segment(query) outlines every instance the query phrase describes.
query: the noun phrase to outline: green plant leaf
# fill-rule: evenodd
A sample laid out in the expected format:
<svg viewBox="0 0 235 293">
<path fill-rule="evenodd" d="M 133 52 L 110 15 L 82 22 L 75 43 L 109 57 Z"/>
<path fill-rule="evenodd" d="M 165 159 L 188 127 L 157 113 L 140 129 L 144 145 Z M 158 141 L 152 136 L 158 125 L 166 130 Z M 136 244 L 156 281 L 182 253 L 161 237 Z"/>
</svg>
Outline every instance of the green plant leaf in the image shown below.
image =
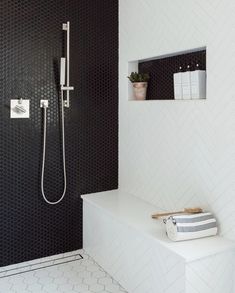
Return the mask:
<svg viewBox="0 0 235 293">
<path fill-rule="evenodd" d="M 148 82 L 150 78 L 149 74 L 147 73 L 143 73 L 131 72 L 130 76 L 126 77 L 133 83 L 134 82 Z"/>
</svg>

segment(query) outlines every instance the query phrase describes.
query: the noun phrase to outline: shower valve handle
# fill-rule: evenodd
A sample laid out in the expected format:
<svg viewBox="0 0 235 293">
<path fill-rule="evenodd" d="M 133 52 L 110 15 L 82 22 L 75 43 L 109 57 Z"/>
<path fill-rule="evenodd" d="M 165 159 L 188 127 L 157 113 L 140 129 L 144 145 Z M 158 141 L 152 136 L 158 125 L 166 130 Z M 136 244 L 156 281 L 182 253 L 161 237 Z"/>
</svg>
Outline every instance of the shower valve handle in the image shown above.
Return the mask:
<svg viewBox="0 0 235 293">
<path fill-rule="evenodd" d="M 22 106 L 16 105 L 15 108 L 16 112 L 19 113 L 26 113 L 26 111 L 24 107 Z"/>
</svg>

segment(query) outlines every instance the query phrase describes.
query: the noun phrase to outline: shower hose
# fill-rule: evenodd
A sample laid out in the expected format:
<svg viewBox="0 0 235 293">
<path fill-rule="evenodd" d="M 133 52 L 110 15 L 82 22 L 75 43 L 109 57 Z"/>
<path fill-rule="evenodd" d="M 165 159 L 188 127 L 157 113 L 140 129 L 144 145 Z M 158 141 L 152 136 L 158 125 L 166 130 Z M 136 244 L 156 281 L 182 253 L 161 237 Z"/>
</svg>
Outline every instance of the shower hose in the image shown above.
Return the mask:
<svg viewBox="0 0 235 293">
<path fill-rule="evenodd" d="M 67 184 L 66 173 L 66 164 L 65 145 L 65 136 L 64 117 L 64 106 L 63 91 L 61 91 L 61 115 L 62 145 L 63 165 L 64 186 L 63 192 L 60 198 L 56 201 L 52 201 L 48 200 L 45 194 L 44 188 L 44 184 L 45 164 L 46 151 L 47 133 L 47 107 L 45 104 L 43 105 L 44 113 L 44 124 L 43 143 L 43 153 L 42 160 L 41 179 L 41 190 L 43 198 L 47 204 L 54 205 L 60 203 L 63 199 L 66 193 Z"/>
</svg>

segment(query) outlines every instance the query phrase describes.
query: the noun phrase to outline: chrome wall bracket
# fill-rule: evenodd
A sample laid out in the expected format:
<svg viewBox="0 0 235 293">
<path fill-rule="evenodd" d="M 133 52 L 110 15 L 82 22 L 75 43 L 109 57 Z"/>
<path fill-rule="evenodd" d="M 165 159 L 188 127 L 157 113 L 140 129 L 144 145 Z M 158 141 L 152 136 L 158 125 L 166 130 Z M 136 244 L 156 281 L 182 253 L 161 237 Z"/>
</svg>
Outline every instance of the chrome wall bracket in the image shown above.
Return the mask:
<svg viewBox="0 0 235 293">
<path fill-rule="evenodd" d="M 40 100 L 40 107 L 43 108 L 48 108 L 49 104 L 48 100 Z"/>
<path fill-rule="evenodd" d="M 62 29 L 65 30 L 67 30 L 68 26 L 67 27 L 67 23 L 63 23 L 62 25 Z"/>
</svg>

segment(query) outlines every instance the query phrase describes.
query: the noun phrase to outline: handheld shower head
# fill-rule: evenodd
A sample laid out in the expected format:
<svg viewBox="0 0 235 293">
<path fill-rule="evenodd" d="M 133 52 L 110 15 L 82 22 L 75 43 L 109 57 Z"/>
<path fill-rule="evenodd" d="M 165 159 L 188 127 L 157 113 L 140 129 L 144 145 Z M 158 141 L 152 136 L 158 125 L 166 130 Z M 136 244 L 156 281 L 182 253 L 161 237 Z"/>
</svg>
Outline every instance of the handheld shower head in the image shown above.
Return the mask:
<svg viewBox="0 0 235 293">
<path fill-rule="evenodd" d="M 60 85 L 63 87 L 65 84 L 65 67 L 66 59 L 63 57 L 62 56 L 60 63 Z"/>
</svg>

